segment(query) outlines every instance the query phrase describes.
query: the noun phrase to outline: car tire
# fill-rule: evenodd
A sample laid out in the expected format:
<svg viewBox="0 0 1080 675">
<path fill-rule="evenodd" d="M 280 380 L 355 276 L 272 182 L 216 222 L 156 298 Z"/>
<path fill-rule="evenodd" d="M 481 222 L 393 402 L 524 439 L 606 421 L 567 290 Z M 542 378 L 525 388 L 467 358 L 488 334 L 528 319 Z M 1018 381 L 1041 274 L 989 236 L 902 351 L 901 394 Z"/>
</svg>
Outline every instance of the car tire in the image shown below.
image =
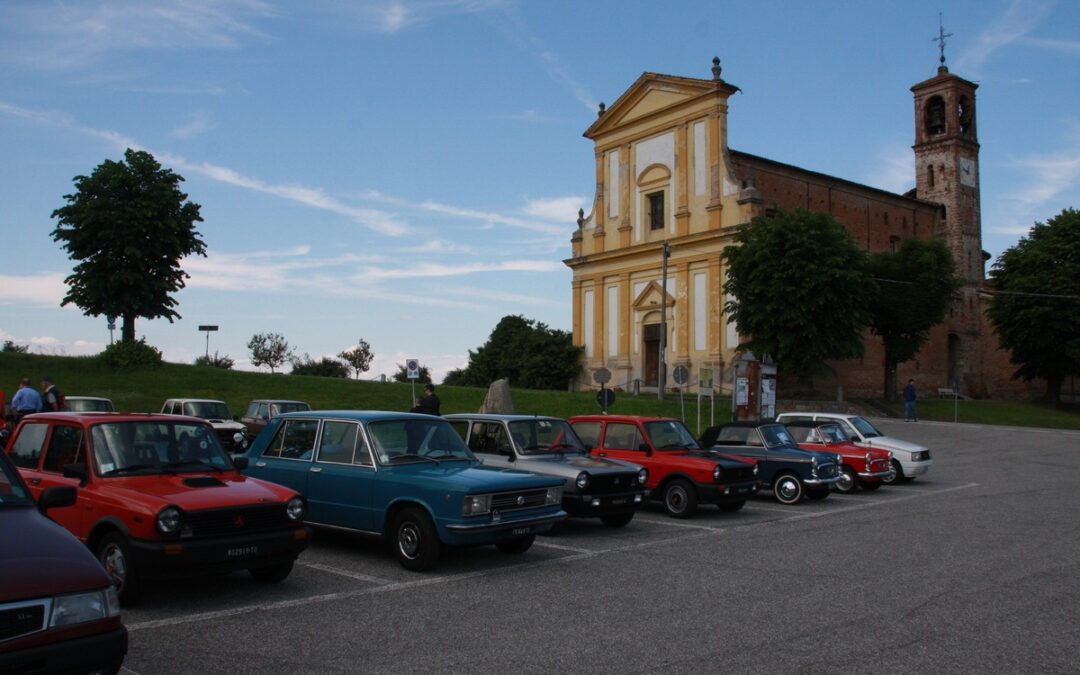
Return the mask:
<svg viewBox="0 0 1080 675">
<path fill-rule="evenodd" d="M 425 571 L 437 563 L 441 550 L 441 544 L 434 526 L 428 514 L 420 508 L 410 507 L 402 510 L 394 518 L 390 534 L 390 539 L 394 554 L 400 564 L 407 569 L 413 571 Z"/>
<path fill-rule="evenodd" d="M 838 493 L 845 494 L 850 494 L 856 491 L 859 485 L 857 474 L 851 467 L 845 465 L 841 468 L 840 475 L 840 480 L 832 486 Z"/>
<path fill-rule="evenodd" d="M 668 483 L 664 490 L 663 499 L 665 508 L 670 516 L 677 518 L 689 518 L 696 512 L 698 500 L 696 489 L 690 482 L 683 479 L 675 479 Z"/>
<path fill-rule="evenodd" d="M 773 483 L 773 492 L 776 499 L 781 503 L 785 505 L 793 505 L 799 503 L 805 495 L 805 491 L 802 483 L 795 474 L 785 473 L 776 477 Z"/>
<path fill-rule="evenodd" d="M 502 541 L 495 543 L 498 550 L 506 554 L 519 555 L 524 553 L 532 546 L 535 539 L 535 535 L 528 536 L 506 541 Z"/>
<path fill-rule="evenodd" d="M 716 504 L 719 510 L 726 513 L 733 513 L 742 509 L 746 503 L 746 499 L 736 501 L 724 502 Z"/>
<path fill-rule="evenodd" d="M 602 523 L 606 526 L 613 528 L 618 528 L 623 527 L 630 523 L 635 515 L 632 511 L 627 513 L 615 514 L 603 516 L 600 518 Z"/>
<path fill-rule="evenodd" d="M 806 495 L 810 500 L 819 501 L 828 497 L 830 493 L 830 489 L 827 487 L 822 488 L 806 488 Z"/>
<path fill-rule="evenodd" d="M 288 577 L 292 570 L 293 566 L 293 561 L 273 565 L 249 568 L 249 573 L 255 580 L 261 583 L 277 583 L 282 581 Z"/>
<path fill-rule="evenodd" d="M 865 491 L 874 491 L 880 488 L 883 482 L 879 481 L 875 481 L 871 482 L 869 481 L 859 483 L 861 487 Z"/>
<path fill-rule="evenodd" d="M 96 556 L 110 578 L 117 592 L 120 604 L 126 607 L 136 605 L 140 600 L 142 593 L 142 583 L 132 555 L 130 546 L 125 536 L 118 532 L 110 532 L 99 541 L 95 551 Z"/>
<path fill-rule="evenodd" d="M 891 462 L 892 474 L 888 477 L 882 479 L 882 483 L 889 485 L 902 481 L 904 477 L 903 470 L 900 464 L 896 459 L 892 459 Z"/>
</svg>

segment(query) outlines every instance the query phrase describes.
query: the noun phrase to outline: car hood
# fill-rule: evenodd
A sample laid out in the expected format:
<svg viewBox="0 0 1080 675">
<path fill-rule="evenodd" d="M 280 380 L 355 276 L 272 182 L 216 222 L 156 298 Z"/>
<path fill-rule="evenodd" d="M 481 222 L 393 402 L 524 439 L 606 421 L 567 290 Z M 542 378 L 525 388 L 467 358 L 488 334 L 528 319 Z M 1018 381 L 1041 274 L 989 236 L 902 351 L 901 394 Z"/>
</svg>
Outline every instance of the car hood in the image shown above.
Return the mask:
<svg viewBox="0 0 1080 675">
<path fill-rule="evenodd" d="M 869 451 L 872 458 L 887 458 L 888 451 L 882 448 L 861 446 L 848 442 L 843 443 L 824 444 L 816 443 L 801 443 L 800 446 L 808 450 L 839 454 L 845 457 L 851 457 L 864 458 Z"/>
<path fill-rule="evenodd" d="M 888 450 L 904 452 L 908 453 L 926 451 L 927 447 L 918 444 L 887 436 L 881 436 L 868 439 L 865 441 L 873 447 L 877 447 Z"/>
<path fill-rule="evenodd" d="M 18 507 L 0 508 L 0 521 L 4 534 L 4 544 L 0 549 L 0 602 L 12 601 L 107 588 L 110 582 L 101 566 L 90 551 L 64 528 L 40 514 L 35 507 Z"/>
<path fill-rule="evenodd" d="M 465 492 L 510 491 L 562 486 L 564 481 L 554 478 L 541 476 L 525 471 L 458 462 L 445 461 L 438 466 L 428 463 L 398 466 L 388 469 L 397 476 L 417 480 L 423 480 L 433 484 L 439 484 L 446 489 Z"/>
<path fill-rule="evenodd" d="M 284 502 L 295 494 L 292 490 L 258 479 L 241 475 L 235 472 L 209 473 L 198 472 L 169 475 L 137 476 L 102 479 L 101 483 L 107 484 L 112 495 L 128 504 L 143 503 L 155 510 L 166 505 L 174 505 L 188 511 L 201 509 L 230 507 Z"/>
<path fill-rule="evenodd" d="M 210 423 L 215 429 L 242 430 L 246 428 L 244 425 L 237 421 L 220 419 L 207 419 L 206 421 Z"/>
<path fill-rule="evenodd" d="M 582 471 L 587 471 L 594 475 L 602 475 L 616 473 L 635 473 L 640 469 L 636 465 L 616 460 L 580 455 L 544 455 L 542 456 L 526 456 L 515 462 L 515 467 L 521 470 L 536 471 L 546 473 L 561 473 L 575 476 Z"/>
</svg>

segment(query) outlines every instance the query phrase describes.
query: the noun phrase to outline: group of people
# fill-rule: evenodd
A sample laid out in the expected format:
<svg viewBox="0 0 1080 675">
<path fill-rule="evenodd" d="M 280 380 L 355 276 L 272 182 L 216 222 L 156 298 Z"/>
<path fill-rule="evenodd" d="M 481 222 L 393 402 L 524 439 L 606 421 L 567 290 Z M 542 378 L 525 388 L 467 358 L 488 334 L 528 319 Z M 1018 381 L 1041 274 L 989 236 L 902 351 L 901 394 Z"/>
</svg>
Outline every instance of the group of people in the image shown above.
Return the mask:
<svg viewBox="0 0 1080 675">
<path fill-rule="evenodd" d="M 44 376 L 40 382 L 41 393 L 32 386 L 30 378 L 22 377 L 19 386 L 11 401 L 11 414 L 14 420 L 18 421 L 24 415 L 40 412 L 60 411 L 66 409 L 64 396 L 50 376 Z"/>
</svg>

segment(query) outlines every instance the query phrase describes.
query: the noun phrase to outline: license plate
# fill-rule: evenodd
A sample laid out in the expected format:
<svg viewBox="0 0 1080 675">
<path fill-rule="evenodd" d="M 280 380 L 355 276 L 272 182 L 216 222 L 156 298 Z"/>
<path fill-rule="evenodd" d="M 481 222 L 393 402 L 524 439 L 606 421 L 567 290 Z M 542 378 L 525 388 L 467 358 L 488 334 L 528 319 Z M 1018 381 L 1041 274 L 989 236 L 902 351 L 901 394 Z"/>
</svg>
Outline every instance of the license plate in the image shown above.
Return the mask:
<svg viewBox="0 0 1080 675">
<path fill-rule="evenodd" d="M 629 500 L 626 498 L 614 498 L 616 499 L 612 499 L 610 503 L 613 505 L 620 505 L 628 503 Z"/>
<path fill-rule="evenodd" d="M 228 560 L 249 557 L 259 554 L 259 546 L 248 546 L 246 547 L 240 547 L 228 549 L 226 551 L 225 558 Z"/>
<path fill-rule="evenodd" d="M 531 527 L 518 527 L 520 528 L 515 528 L 511 531 L 512 535 L 527 535 L 531 533 Z"/>
</svg>

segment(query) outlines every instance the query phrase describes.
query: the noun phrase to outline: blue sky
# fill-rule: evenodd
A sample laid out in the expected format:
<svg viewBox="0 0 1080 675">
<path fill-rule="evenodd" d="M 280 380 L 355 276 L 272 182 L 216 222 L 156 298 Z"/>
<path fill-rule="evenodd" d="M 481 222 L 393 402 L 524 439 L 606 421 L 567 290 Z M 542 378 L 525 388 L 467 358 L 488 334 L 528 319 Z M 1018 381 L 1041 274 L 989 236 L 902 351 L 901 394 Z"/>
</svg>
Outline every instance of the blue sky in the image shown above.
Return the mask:
<svg viewBox="0 0 1080 675">
<path fill-rule="evenodd" d="M 938 12 L 944 12 L 949 70 L 977 83 L 984 248 L 996 257 L 1038 222 L 1080 202 L 1080 2 L 1031 0 L 812 2 L 639 2 L 608 0 L 305 0 L 116 0 L 105 2 L 9 0 L 0 4 L 0 336 L 30 346 L 35 353 L 95 354 L 109 342 L 105 321 L 59 305 L 72 264 L 49 234 L 74 178 L 131 147 L 146 150 L 187 180 L 182 187 L 201 208 L 209 257 L 187 260 L 188 287 L 177 295 L 181 320 L 138 321 L 136 330 L 174 362 L 192 362 L 207 346 L 198 324 L 220 325 L 209 346 L 248 369 L 246 343 L 255 332 L 281 332 L 300 354 L 333 355 L 366 339 L 377 356 L 369 378 L 416 357 L 439 377 L 483 343 L 502 315 L 519 314 L 570 330 L 570 274 L 564 266 L 578 208 L 590 209 L 595 181 L 593 147 L 583 136 L 601 101 L 611 104 L 644 71 L 709 79 L 712 56 L 721 57 L 724 79 L 743 88 L 730 102 L 729 141 L 732 148 L 900 193 L 914 185 L 912 85 L 936 73 Z"/>
</svg>

